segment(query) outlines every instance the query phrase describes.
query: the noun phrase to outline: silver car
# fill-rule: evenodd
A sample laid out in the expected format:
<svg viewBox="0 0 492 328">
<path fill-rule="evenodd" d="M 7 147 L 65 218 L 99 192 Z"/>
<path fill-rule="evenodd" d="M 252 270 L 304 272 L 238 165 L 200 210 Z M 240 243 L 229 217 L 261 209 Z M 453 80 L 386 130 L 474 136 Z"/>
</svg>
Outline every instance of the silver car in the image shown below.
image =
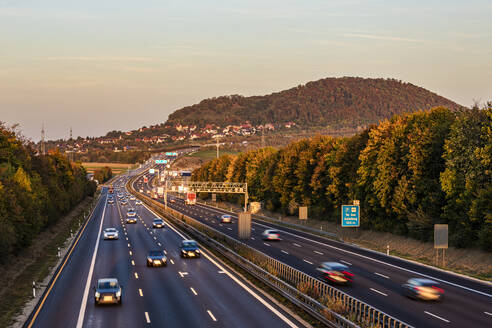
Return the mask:
<svg viewBox="0 0 492 328">
<path fill-rule="evenodd" d="M 105 240 L 110 239 L 117 239 L 119 238 L 119 234 L 117 229 L 113 228 L 106 228 L 105 230 L 104 228 L 103 235 Z"/>
</svg>

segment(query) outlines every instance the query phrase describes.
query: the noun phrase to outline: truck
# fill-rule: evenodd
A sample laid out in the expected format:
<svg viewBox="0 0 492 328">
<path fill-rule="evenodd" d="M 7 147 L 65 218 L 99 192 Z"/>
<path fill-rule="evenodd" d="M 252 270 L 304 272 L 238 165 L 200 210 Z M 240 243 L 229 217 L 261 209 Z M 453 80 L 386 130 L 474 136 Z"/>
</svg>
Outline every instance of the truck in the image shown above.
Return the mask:
<svg viewBox="0 0 492 328">
<path fill-rule="evenodd" d="M 190 205 L 195 205 L 196 203 L 196 193 L 187 193 L 186 199 L 185 200 L 185 204 Z"/>
</svg>

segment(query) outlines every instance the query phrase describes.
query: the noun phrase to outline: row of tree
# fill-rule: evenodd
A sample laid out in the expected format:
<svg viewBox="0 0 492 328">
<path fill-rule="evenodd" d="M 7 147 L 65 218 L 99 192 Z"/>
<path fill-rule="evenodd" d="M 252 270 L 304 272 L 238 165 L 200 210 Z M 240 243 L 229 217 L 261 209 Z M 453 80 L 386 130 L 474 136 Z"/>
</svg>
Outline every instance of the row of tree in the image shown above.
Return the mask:
<svg viewBox="0 0 492 328">
<path fill-rule="evenodd" d="M 102 168 L 95 171 L 94 174 L 94 180 L 97 180 L 99 184 L 100 183 L 103 183 L 107 181 L 112 178 L 113 174 L 112 175 L 112 170 L 110 167 L 106 166 Z"/>
<path fill-rule="evenodd" d="M 195 180 L 247 182 L 251 201 L 261 201 L 267 209 L 293 213 L 299 205 L 309 206 L 311 217 L 339 222 L 342 204 L 351 204 L 352 200 L 360 200 L 362 228 L 391 232 L 427 241 L 432 240 L 434 223 L 448 223 L 450 230 L 450 244 L 460 247 L 477 246 L 492 251 L 492 102 L 484 108 L 458 111 L 453 111 L 440 107 L 431 110 L 396 116 L 349 138 L 335 138 L 327 136 L 318 136 L 293 143 L 282 149 L 264 148 L 242 153 L 237 156 L 224 156 L 207 163 L 193 173 Z M 238 196 L 227 196 L 228 200 L 234 200 Z"/>
<path fill-rule="evenodd" d="M 93 195 L 96 188 L 95 184 L 87 180 L 86 171 L 81 165 L 69 162 L 66 157 L 57 152 L 46 155 L 37 155 L 33 148 L 20 136 L 12 129 L 0 122 L 0 263 L 6 263 L 11 256 L 17 254 L 30 245 L 32 241 L 40 232 L 56 222 L 88 195 Z"/>
</svg>

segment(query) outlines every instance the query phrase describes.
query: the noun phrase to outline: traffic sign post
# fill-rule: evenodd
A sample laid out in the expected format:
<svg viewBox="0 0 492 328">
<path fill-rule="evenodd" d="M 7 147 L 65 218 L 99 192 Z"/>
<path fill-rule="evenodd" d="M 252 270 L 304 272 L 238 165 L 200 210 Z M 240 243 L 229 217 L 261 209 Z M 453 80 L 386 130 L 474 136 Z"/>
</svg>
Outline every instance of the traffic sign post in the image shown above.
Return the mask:
<svg viewBox="0 0 492 328">
<path fill-rule="evenodd" d="M 360 207 L 357 205 L 342 205 L 342 219 L 341 223 L 342 227 L 359 227 L 360 225 Z"/>
<path fill-rule="evenodd" d="M 303 207 L 299 207 L 299 219 L 302 220 L 307 220 L 308 216 L 308 210 L 307 206 L 301 206 Z"/>
<path fill-rule="evenodd" d="M 436 265 L 440 264 L 439 263 L 439 249 L 442 249 L 442 262 L 443 268 L 445 265 L 445 251 L 448 247 L 448 225 L 446 224 L 435 224 L 434 227 L 434 247 L 436 250 Z"/>
</svg>

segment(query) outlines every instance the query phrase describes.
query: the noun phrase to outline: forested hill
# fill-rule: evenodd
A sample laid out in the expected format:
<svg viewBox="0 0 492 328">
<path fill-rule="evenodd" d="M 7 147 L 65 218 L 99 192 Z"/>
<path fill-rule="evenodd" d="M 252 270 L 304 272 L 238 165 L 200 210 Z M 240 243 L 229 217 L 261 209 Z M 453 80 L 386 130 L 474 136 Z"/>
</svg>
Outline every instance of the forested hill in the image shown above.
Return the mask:
<svg viewBox="0 0 492 328">
<path fill-rule="evenodd" d="M 62 215 L 67 213 L 88 195 L 93 195 L 97 185 L 87 179 L 85 170 L 81 165 L 69 162 L 66 157 L 57 152 L 46 155 L 39 155 L 11 129 L 7 128 L 0 121 L 0 265 L 6 263 L 12 255 L 21 253 L 41 231 L 58 221 Z"/>
<path fill-rule="evenodd" d="M 166 126 L 187 125 L 195 125 L 200 128 L 208 124 L 215 124 L 222 127 L 229 125 L 237 125 L 248 121 L 253 125 L 272 123 L 293 122 L 302 127 L 319 126 L 334 128 L 352 128 L 376 123 L 385 118 L 389 118 L 393 115 L 441 106 L 454 110 L 463 107 L 447 99 L 425 89 L 412 84 L 393 79 L 375 79 L 351 77 L 326 78 L 287 90 L 263 96 L 244 97 L 239 95 L 218 97 L 204 100 L 197 104 L 179 109 L 169 116 Z"/>
</svg>

